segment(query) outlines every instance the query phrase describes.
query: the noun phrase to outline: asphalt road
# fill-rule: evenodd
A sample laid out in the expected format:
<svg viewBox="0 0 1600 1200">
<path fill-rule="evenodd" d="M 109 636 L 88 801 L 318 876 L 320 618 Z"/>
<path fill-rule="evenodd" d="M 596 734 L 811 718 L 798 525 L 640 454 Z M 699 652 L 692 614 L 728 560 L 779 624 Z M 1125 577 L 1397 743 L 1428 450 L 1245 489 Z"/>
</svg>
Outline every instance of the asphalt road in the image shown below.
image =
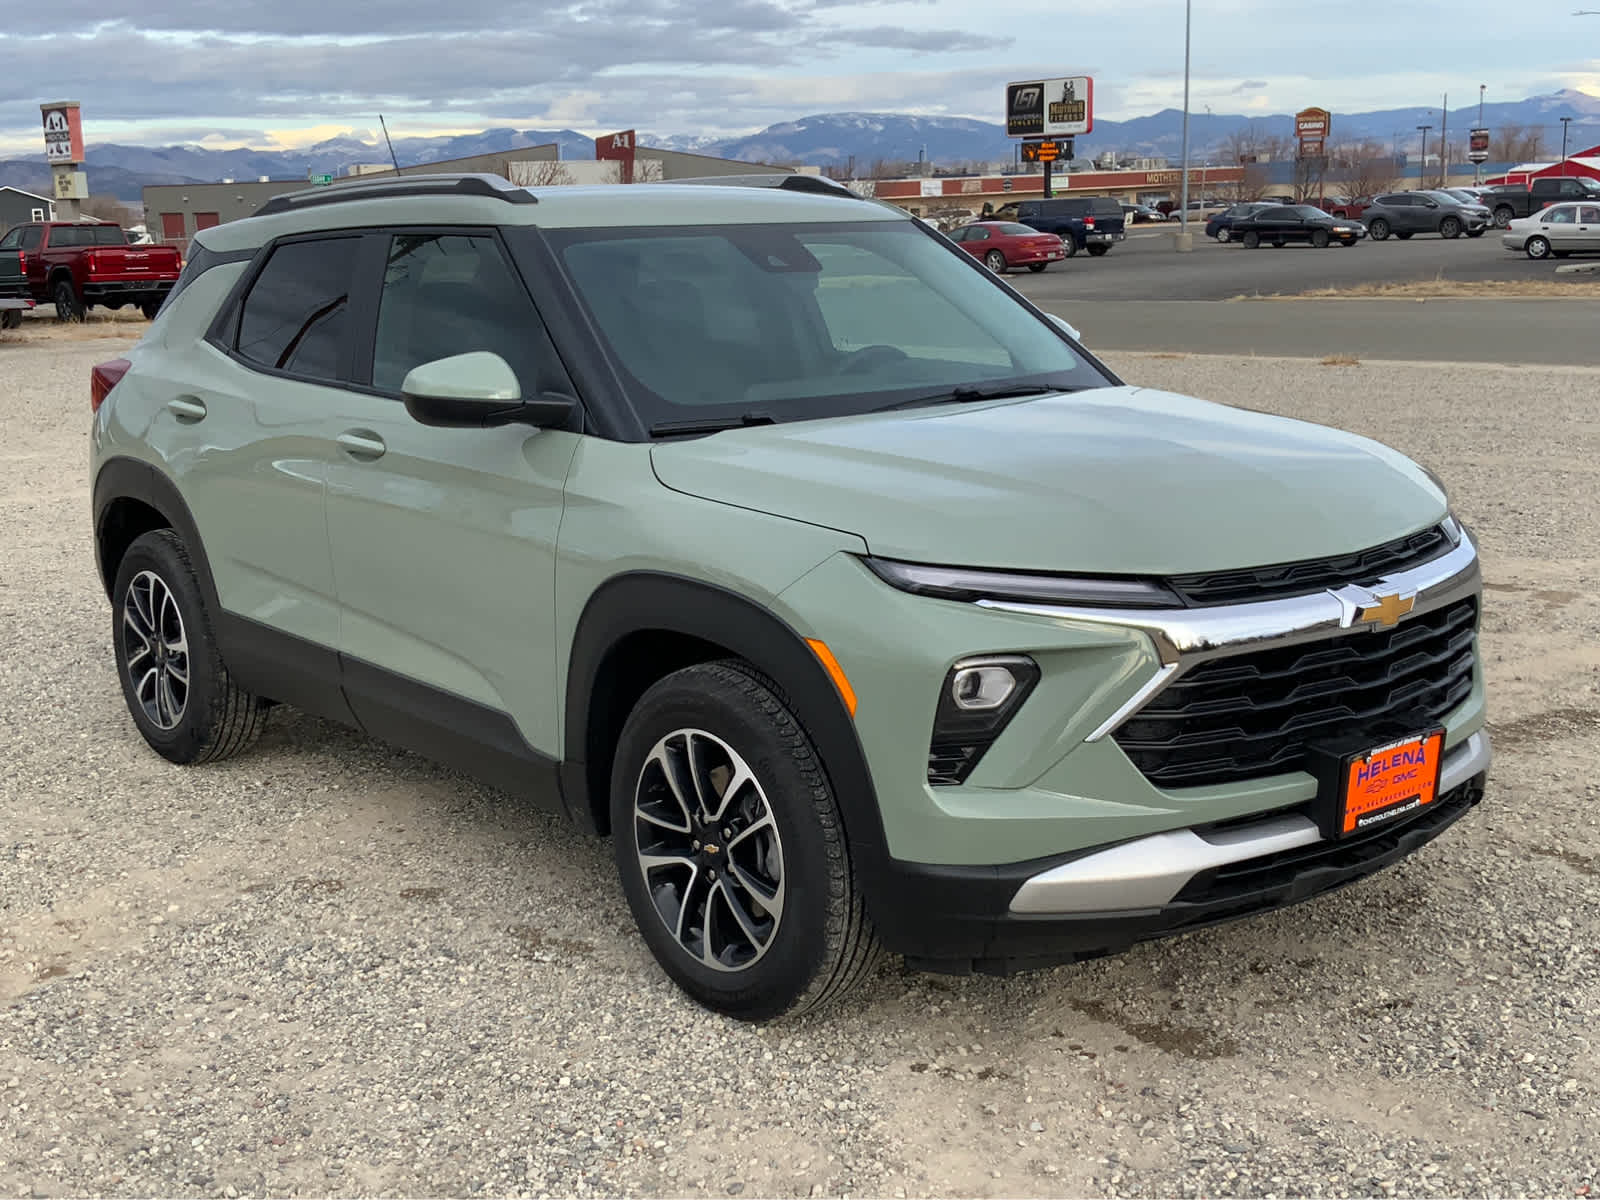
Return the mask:
<svg viewBox="0 0 1600 1200">
<path fill-rule="evenodd" d="M 1015 271 L 1009 277 L 1017 287 L 1036 301 L 1096 300 L 1223 300 L 1256 295 L 1295 295 L 1313 289 L 1381 282 L 1404 282 L 1441 277 L 1462 281 L 1552 279 L 1593 280 L 1594 276 L 1555 276 L 1553 263 L 1531 261 L 1500 246 L 1500 231 L 1491 231 L 1479 238 L 1448 241 L 1433 235 L 1377 243 L 1365 240 L 1350 248 L 1332 247 L 1319 250 L 1304 246 L 1247 250 L 1236 244 L 1225 245 L 1203 238 L 1197 226 L 1193 253 L 1175 253 L 1172 233 L 1149 226 L 1133 226 L 1126 240 L 1101 259 L 1081 254 L 1038 275 Z"/>
<path fill-rule="evenodd" d="M 1330 355 L 1372 360 L 1519 365 L 1600 366 L 1596 330 L 1600 330 L 1600 300 L 1300 300 L 1285 299 L 1229 302 L 1041 300 L 1041 306 L 1071 321 L 1094 351 L 1143 351 L 1321 359 Z"/>
</svg>

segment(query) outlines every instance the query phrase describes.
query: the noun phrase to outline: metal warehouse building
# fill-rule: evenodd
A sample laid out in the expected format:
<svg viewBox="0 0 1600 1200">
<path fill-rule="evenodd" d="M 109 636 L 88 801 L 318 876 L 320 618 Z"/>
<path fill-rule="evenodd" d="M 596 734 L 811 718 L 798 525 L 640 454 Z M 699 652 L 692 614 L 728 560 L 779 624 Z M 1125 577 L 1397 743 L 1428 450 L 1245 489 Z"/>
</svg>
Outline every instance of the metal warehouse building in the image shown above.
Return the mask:
<svg viewBox="0 0 1600 1200">
<path fill-rule="evenodd" d="M 252 215 L 272 197 L 309 186 L 305 180 L 262 180 L 251 182 L 225 182 L 182 185 L 153 185 L 143 188 L 144 221 L 152 241 L 186 250 L 189 239 L 201 229 Z M 747 174 L 754 170 L 789 171 L 785 169 L 640 145 L 634 152 L 634 164 L 650 164 L 650 177 L 671 180 L 706 176 Z M 513 164 L 559 162 L 559 148 L 554 143 L 405 167 L 401 174 L 450 173 L 491 173 L 513 178 Z M 334 180 L 332 186 L 395 176 L 395 169 L 364 167 Z"/>
</svg>

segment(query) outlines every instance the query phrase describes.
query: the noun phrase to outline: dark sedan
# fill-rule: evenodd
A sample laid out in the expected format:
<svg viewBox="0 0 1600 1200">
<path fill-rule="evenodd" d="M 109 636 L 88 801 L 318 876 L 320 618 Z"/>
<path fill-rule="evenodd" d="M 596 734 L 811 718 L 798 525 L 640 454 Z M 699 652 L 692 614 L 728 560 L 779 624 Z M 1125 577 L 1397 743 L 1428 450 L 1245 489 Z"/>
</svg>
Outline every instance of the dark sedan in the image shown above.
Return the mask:
<svg viewBox="0 0 1600 1200">
<path fill-rule="evenodd" d="M 1291 205 L 1266 208 L 1234 222 L 1230 235 L 1249 249 L 1265 244 L 1281 247 L 1291 243 L 1304 243 L 1320 248 L 1336 243 L 1346 246 L 1354 245 L 1366 232 L 1360 223 L 1333 217 L 1312 205 Z"/>
<path fill-rule="evenodd" d="M 1233 223 L 1256 213 L 1272 208 L 1274 204 L 1261 202 L 1249 202 L 1235 205 L 1221 212 L 1215 214 L 1205 223 L 1204 232 L 1206 237 L 1225 243 L 1231 240 Z"/>
</svg>

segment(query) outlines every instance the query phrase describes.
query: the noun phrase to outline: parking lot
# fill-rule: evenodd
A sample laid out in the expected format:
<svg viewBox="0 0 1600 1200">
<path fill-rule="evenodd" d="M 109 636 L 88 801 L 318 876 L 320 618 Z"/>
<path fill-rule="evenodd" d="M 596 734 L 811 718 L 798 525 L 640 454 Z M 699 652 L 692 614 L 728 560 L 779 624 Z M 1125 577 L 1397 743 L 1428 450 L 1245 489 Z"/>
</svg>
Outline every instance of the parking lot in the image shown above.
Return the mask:
<svg viewBox="0 0 1600 1200">
<path fill-rule="evenodd" d="M 1190 254 L 1176 254 L 1172 241 L 1177 225 L 1128 225 L 1126 240 L 1099 259 L 1082 254 L 1020 284 L 1031 296 L 1046 300 L 1228 300 L 1242 296 L 1299 294 L 1310 290 L 1364 284 L 1446 278 L 1463 282 L 1556 279 L 1553 262 L 1534 262 L 1501 246 L 1499 230 L 1490 229 L 1482 237 L 1447 240 L 1430 235 L 1322 249 L 1300 246 L 1247 250 L 1236 243 L 1222 244 L 1203 237 L 1203 222 L 1190 225 L 1195 247 Z"/>
<path fill-rule="evenodd" d="M 116 354 L 143 323 L 65 328 L 37 318 L 1 340 L 4 560 L 0 604 L 10 645 L 0 664 L 0 1190 L 17 1195 L 491 1194 L 878 1195 L 1588 1195 L 1600 1170 L 1600 904 L 1600 598 L 1600 424 L 1593 401 L 1600 370 L 1569 367 L 1324 366 L 1314 359 L 1111 353 L 1108 361 L 1130 381 L 1351 428 L 1386 441 L 1443 475 L 1482 546 L 1487 584 L 1483 640 L 1497 755 L 1484 805 L 1416 856 L 1361 884 L 1278 914 L 1150 945 L 1118 958 L 1007 980 L 913 976 L 892 960 L 849 1005 L 787 1024 L 755 1028 L 705 1014 L 660 974 L 636 934 L 605 845 L 414 757 L 329 724 L 279 709 L 256 750 L 218 767 L 175 768 L 148 751 L 128 720 L 109 655 L 110 616 L 90 557 L 86 436 L 90 365 Z M 1048 287 L 1114 267 L 1126 248 L 1046 274 Z M 1262 260 L 1353 259 L 1392 247 L 1255 253 Z"/>
</svg>

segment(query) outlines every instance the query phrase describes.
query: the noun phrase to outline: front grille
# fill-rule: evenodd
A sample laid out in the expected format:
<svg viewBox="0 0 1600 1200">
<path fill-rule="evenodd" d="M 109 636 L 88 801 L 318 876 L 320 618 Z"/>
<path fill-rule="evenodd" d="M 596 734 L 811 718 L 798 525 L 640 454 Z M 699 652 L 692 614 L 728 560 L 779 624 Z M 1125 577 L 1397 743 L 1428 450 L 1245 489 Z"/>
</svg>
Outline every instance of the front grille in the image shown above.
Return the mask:
<svg viewBox="0 0 1600 1200">
<path fill-rule="evenodd" d="M 1183 575 L 1169 578 L 1168 582 L 1189 605 L 1199 606 L 1243 603 L 1308 594 L 1349 584 L 1368 586 L 1393 573 L 1426 563 L 1453 548 L 1442 528 L 1435 526 L 1385 544 L 1347 555 L 1267 566 Z"/>
<path fill-rule="evenodd" d="M 1480 801 L 1482 793 L 1478 780 L 1470 780 L 1439 796 L 1429 807 L 1363 834 L 1340 840 L 1323 840 L 1303 847 L 1234 863 L 1197 874 L 1174 899 L 1179 904 L 1209 905 L 1236 903 L 1249 906 L 1253 900 L 1264 900 L 1269 908 L 1278 898 L 1273 894 L 1289 887 L 1311 894 L 1320 891 L 1318 876 L 1324 876 L 1327 885 L 1349 882 L 1381 867 L 1409 849 L 1431 839 Z"/>
<path fill-rule="evenodd" d="M 1113 738 L 1148 780 L 1165 789 L 1234 782 L 1304 769 L 1308 742 L 1378 731 L 1400 720 L 1417 729 L 1440 721 L 1466 698 L 1472 687 L 1477 600 L 1468 598 L 1407 620 L 1391 630 L 1350 634 L 1325 640 L 1210 660 L 1182 675 L 1115 731 Z"/>
</svg>

